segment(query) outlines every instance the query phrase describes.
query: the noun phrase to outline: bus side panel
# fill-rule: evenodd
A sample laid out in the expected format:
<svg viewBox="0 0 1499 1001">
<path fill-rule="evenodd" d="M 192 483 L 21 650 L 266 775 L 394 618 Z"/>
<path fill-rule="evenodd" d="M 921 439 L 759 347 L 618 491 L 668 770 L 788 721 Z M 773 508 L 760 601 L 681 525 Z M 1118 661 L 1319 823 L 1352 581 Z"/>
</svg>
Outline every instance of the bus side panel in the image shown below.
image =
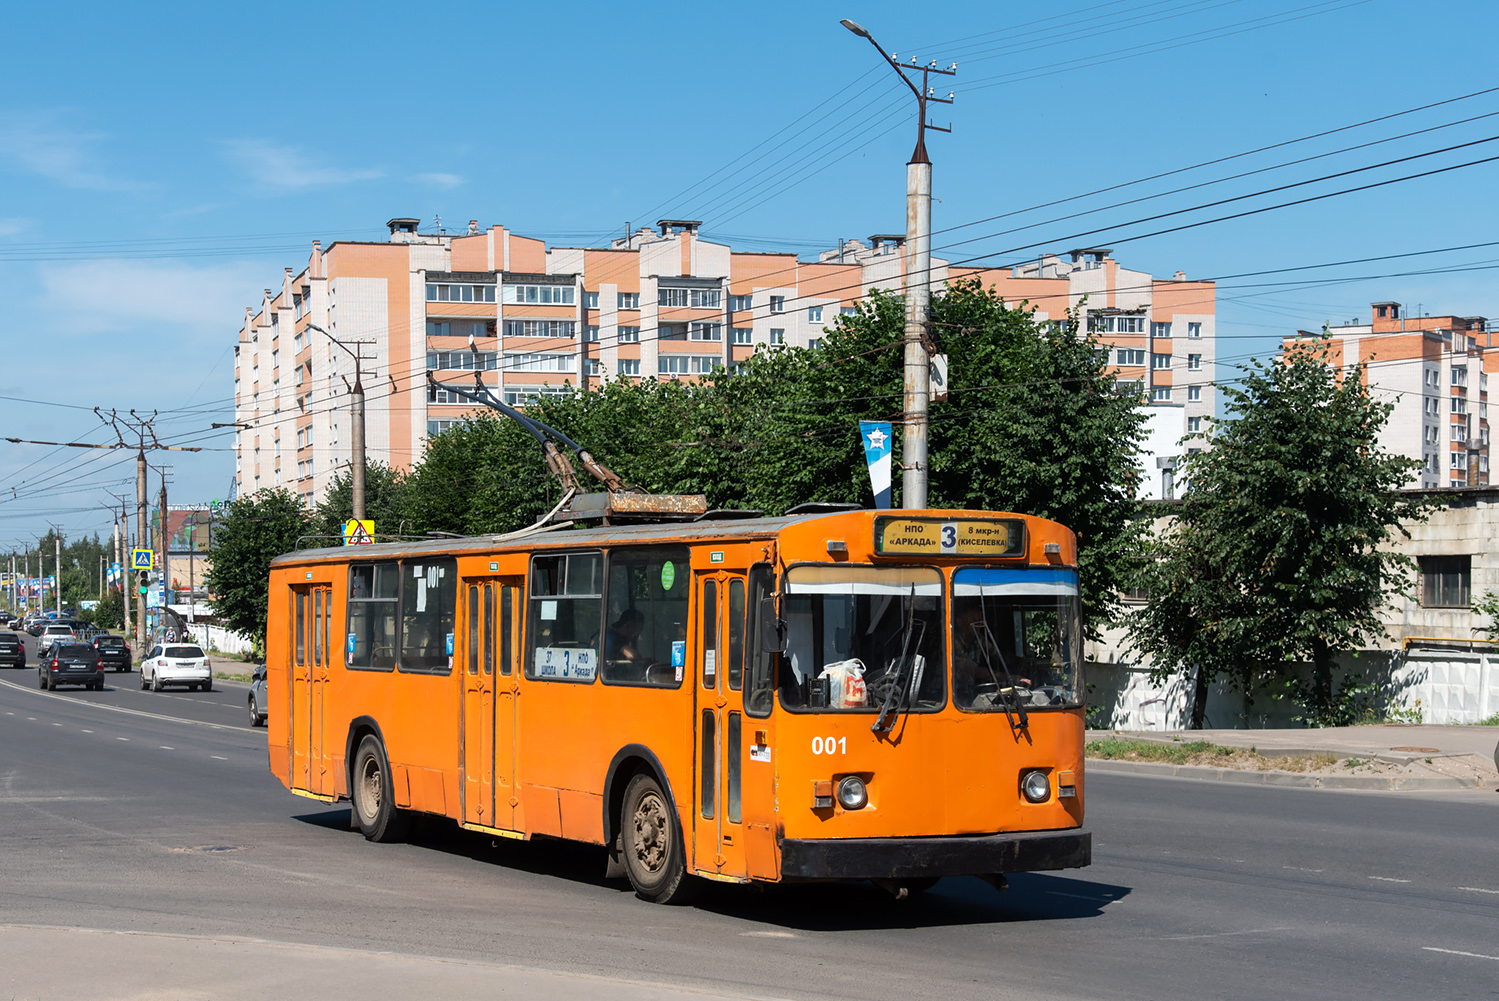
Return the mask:
<svg viewBox="0 0 1499 1001">
<path fill-rule="evenodd" d="M 545 834 L 601 843 L 600 822 L 582 817 L 587 808 L 599 813 L 597 800 L 591 807 L 579 803 L 579 794 L 602 795 L 602 777 L 594 773 L 601 754 L 606 762 L 613 751 L 603 751 L 602 722 L 614 713 L 604 712 L 600 681 L 590 684 L 522 679 L 518 701 L 519 729 L 517 775 L 527 834 Z"/>
<path fill-rule="evenodd" d="M 268 754 L 270 770 L 283 785 L 291 787 L 290 765 L 291 723 L 288 710 L 290 705 L 289 650 L 289 633 L 288 612 L 290 600 L 287 584 L 288 572 L 277 570 L 270 574 L 265 661 L 267 670 L 266 693 Z"/>
</svg>

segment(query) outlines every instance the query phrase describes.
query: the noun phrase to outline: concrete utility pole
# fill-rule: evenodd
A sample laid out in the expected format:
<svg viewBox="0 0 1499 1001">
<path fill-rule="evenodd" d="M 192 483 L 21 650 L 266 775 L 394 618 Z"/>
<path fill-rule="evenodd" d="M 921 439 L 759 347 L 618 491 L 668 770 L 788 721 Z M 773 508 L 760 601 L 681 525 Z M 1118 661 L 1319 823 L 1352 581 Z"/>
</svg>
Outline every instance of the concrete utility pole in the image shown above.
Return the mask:
<svg viewBox="0 0 1499 1001">
<path fill-rule="evenodd" d="M 160 507 L 160 531 L 159 535 L 161 559 L 160 564 L 160 574 L 163 611 L 158 618 L 158 626 L 164 625 L 166 614 L 165 610 L 170 603 L 169 548 L 170 532 L 168 522 L 168 516 L 166 468 L 161 468 Z"/>
<path fill-rule="evenodd" d="M 362 357 L 360 353 L 319 326 L 308 322 L 307 328 L 322 333 L 334 344 L 350 355 L 355 364 L 355 380 L 350 388 L 351 406 L 351 469 L 352 519 L 365 520 L 366 465 L 365 438 L 365 397 L 362 380 Z M 348 342 L 357 345 L 376 343 L 366 340 Z"/>
<path fill-rule="evenodd" d="M 54 607 L 60 618 L 62 609 L 61 596 L 62 589 L 61 572 L 61 547 L 60 534 L 54 529 L 55 556 Z"/>
<path fill-rule="evenodd" d="M 928 489 L 928 444 L 930 383 L 929 354 L 927 346 L 929 310 L 932 168 L 924 143 L 924 130 L 952 131 L 927 122 L 927 102 L 951 104 L 954 96 L 936 97 L 929 85 L 930 74 L 954 76 L 957 63 L 941 69 L 933 61 L 925 65 L 897 63 L 861 25 L 844 18 L 840 23 L 852 33 L 869 41 L 912 91 L 918 102 L 917 140 L 907 171 L 905 264 L 904 395 L 904 417 L 902 447 L 902 507 L 926 509 Z M 906 73 L 921 72 L 922 80 L 919 88 Z"/>
</svg>

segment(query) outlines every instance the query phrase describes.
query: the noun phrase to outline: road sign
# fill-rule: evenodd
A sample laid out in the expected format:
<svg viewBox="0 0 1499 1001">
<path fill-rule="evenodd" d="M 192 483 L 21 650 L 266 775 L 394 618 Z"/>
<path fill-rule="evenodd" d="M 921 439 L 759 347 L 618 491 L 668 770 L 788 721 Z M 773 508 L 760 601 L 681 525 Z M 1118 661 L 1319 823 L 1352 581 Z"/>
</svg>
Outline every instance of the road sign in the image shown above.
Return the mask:
<svg viewBox="0 0 1499 1001">
<path fill-rule="evenodd" d="M 373 544 L 373 534 L 374 524 L 372 520 L 359 520 L 351 519 L 345 522 L 343 533 L 345 545 L 368 545 Z"/>
<path fill-rule="evenodd" d="M 149 570 L 154 569 L 154 554 L 153 550 L 147 549 L 132 549 L 132 558 L 131 569 L 136 570 Z"/>
</svg>

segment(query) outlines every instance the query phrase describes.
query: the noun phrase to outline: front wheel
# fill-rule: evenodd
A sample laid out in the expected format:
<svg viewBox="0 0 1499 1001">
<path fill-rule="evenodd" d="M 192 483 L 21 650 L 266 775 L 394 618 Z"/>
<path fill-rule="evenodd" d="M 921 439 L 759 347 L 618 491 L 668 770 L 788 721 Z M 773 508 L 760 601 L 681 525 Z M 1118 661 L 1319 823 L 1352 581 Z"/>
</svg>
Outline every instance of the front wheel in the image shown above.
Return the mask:
<svg viewBox="0 0 1499 1001">
<path fill-rule="evenodd" d="M 627 875 L 639 898 L 656 903 L 684 903 L 695 894 L 697 883 L 686 872 L 684 842 L 675 813 L 660 786 L 652 776 L 642 773 L 633 777 L 626 789 L 621 820 L 623 857 Z"/>
<path fill-rule="evenodd" d="M 375 735 L 368 735 L 363 738 L 356 753 L 351 784 L 351 796 L 355 817 L 363 834 L 369 841 L 386 843 L 404 840 L 409 825 L 410 813 L 395 806 L 389 763 L 381 742 Z"/>
<path fill-rule="evenodd" d="M 144 669 L 143 667 L 140 674 L 139 684 L 140 690 L 147 690 L 148 685 Z"/>
<path fill-rule="evenodd" d="M 40 670 L 38 672 L 38 685 L 39 689 L 45 690 L 47 687 L 46 675 Z"/>
</svg>

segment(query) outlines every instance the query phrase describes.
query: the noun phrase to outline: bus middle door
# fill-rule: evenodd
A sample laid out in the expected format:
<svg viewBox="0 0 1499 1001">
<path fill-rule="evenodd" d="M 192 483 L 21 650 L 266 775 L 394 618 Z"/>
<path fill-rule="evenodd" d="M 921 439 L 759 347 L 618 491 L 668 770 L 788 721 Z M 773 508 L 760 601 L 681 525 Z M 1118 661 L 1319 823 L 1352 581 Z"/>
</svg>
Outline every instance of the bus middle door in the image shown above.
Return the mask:
<svg viewBox="0 0 1499 1001">
<path fill-rule="evenodd" d="M 515 619 L 521 582 L 490 579 L 466 584 L 463 665 L 462 755 L 463 767 L 463 822 L 491 828 L 511 829 L 515 807 L 514 778 L 516 676 L 514 671 Z"/>
<path fill-rule="evenodd" d="M 328 779 L 323 736 L 325 692 L 327 686 L 330 651 L 328 647 L 329 621 L 331 617 L 331 587 L 298 585 L 292 588 L 292 639 L 290 737 L 292 749 L 292 787 L 319 794 L 331 794 L 333 790 Z"/>
<path fill-rule="evenodd" d="M 743 670 L 745 612 L 745 577 L 737 573 L 698 573 L 697 702 L 696 808 L 694 812 L 693 869 L 701 873 L 713 873 L 737 879 L 747 878 L 742 810 Z"/>
</svg>

